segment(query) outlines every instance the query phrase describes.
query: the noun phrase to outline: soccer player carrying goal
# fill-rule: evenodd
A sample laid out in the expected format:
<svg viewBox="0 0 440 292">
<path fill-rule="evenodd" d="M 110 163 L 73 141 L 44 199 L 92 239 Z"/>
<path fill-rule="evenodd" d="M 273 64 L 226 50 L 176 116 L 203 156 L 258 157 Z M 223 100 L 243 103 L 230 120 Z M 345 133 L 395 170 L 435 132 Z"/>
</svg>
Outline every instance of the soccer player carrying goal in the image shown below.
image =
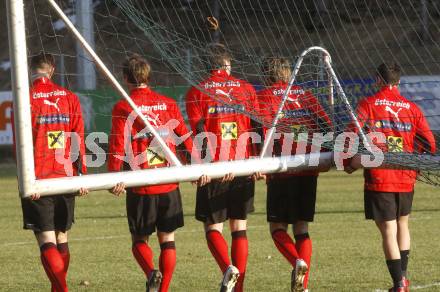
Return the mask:
<svg viewBox="0 0 440 292">
<path fill-rule="evenodd" d="M 252 130 L 251 121 L 248 117 L 240 113 L 240 110 L 255 110 L 257 106 L 255 89 L 247 82 L 236 78 L 231 75 L 231 55 L 223 44 L 211 44 L 207 49 L 207 60 L 210 76 L 199 84 L 188 91 L 186 97 L 186 106 L 190 124 L 194 132 L 213 134 L 215 138 L 204 140 L 203 150 L 208 158 L 217 161 L 244 159 L 255 154 L 249 139 L 240 139 L 241 135 Z M 232 291 L 235 285 L 235 292 L 242 292 L 246 269 L 248 253 L 248 244 L 246 232 L 247 226 L 247 215 L 254 210 L 254 181 L 247 177 L 235 177 L 231 174 L 227 174 L 223 179 L 214 181 L 197 189 L 196 208 L 196 219 L 204 223 L 208 247 L 224 275 L 221 285 L 221 291 Z M 231 256 L 232 264 L 229 256 L 228 245 L 222 234 L 223 224 L 228 219 L 232 238 Z"/>
<path fill-rule="evenodd" d="M 410 234 L 408 225 L 409 215 L 411 211 L 414 192 L 414 187 L 417 175 L 416 171 L 396 169 L 364 169 L 364 202 L 366 219 L 374 220 L 382 236 L 383 248 L 387 266 L 393 281 L 393 287 L 388 291 L 409 292 L 409 282 L 407 276 L 407 269 L 410 247 Z M 357 114 L 361 127 L 369 131 L 382 133 L 386 138 L 386 143 L 376 145 L 384 152 L 404 153 L 425 152 L 435 153 L 435 139 L 422 112 L 415 103 L 409 101 L 399 93 L 398 86 L 400 82 L 401 68 L 396 64 L 382 64 L 377 68 L 376 81 L 380 89 L 375 95 L 362 99 L 357 108 Z M 356 163 L 347 163 L 346 171 L 350 173 L 356 169 Z"/>
<path fill-rule="evenodd" d="M 175 230 L 183 226 L 184 222 L 180 191 L 178 183 L 128 188 L 126 196 L 126 205 L 129 229 L 132 237 L 132 251 L 133 255 L 147 277 L 147 292 L 159 291 L 164 292 L 168 291 L 176 263 L 176 254 L 174 236 Z M 151 69 L 149 63 L 138 55 L 132 55 L 123 65 L 123 74 L 124 80 L 130 92 L 130 97 L 174 153 L 182 138 L 186 149 L 191 154 L 192 148 L 192 142 L 177 104 L 174 100 L 152 91 L 148 86 Z M 167 166 L 168 162 L 164 153 L 150 132 L 145 130 L 145 126 L 143 122 L 135 113 L 127 101 L 121 100 L 115 104 L 112 113 L 112 126 L 109 147 L 108 167 L 109 171 L 131 170 L 162 167 Z M 159 259 L 159 270 L 154 269 L 153 253 L 148 244 L 149 236 L 157 230 L 161 251 Z M 118 196 L 126 192 L 124 183 L 118 183 L 114 188 L 109 191 Z M 203 175 L 198 182 L 201 186 L 210 179 Z"/>
<path fill-rule="evenodd" d="M 32 86 L 30 92 L 30 96 L 35 172 L 36 179 L 57 178 L 82 174 L 86 172 L 85 160 L 84 127 L 79 99 L 76 95 L 64 88 L 55 84 L 51 79 L 55 69 L 55 61 L 53 55 L 46 53 L 42 53 L 31 58 Z M 30 199 L 21 199 L 23 213 L 24 229 L 33 230 L 41 251 L 41 261 L 52 286 L 52 291 L 60 292 L 68 291 L 66 280 L 70 257 L 67 232 L 71 227 L 74 220 L 75 194 L 46 196 L 42 197 L 38 194 L 33 194 Z M 71 160 L 70 155 L 75 149 L 79 150 L 79 155 L 76 161 Z M 87 189 L 82 188 L 78 191 L 80 196 L 88 194 Z"/>
<path fill-rule="evenodd" d="M 309 270 L 312 251 L 312 243 L 308 231 L 308 223 L 314 220 L 318 171 L 305 171 L 297 173 L 283 173 L 268 175 L 267 180 L 267 219 L 270 224 L 270 230 L 274 243 L 283 256 L 289 261 L 293 268 L 291 280 L 291 291 L 307 291 Z M 330 129 L 331 122 L 324 110 L 320 105 L 316 97 L 298 85 L 293 85 L 287 95 L 287 100 L 280 114 L 276 130 L 281 136 L 275 140 L 271 150 L 273 156 L 303 154 L 312 151 L 308 141 L 312 133 Z M 257 93 L 264 125 L 270 126 L 278 112 L 279 107 L 286 92 L 292 72 L 290 63 L 287 59 L 280 57 L 273 57 L 264 59 L 263 66 L 263 72 L 266 78 L 266 88 Z M 293 225 L 293 232 L 296 243 L 292 240 L 287 231 L 289 223 Z M 290 143 L 292 148 L 286 153 L 282 153 L 286 146 L 285 143 Z M 292 138 L 287 139 L 285 134 L 290 134 Z M 269 128 L 265 127 L 264 132 Z"/>
</svg>

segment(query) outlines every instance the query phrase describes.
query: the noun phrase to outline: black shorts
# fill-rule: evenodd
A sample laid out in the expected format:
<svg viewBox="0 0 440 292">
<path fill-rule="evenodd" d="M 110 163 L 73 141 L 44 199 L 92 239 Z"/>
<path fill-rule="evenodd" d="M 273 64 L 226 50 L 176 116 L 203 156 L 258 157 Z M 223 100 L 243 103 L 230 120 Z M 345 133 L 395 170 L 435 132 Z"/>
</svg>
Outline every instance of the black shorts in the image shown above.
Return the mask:
<svg viewBox="0 0 440 292">
<path fill-rule="evenodd" d="M 316 198 L 317 182 L 317 176 L 293 176 L 288 178 L 273 180 L 269 180 L 267 184 L 267 222 L 295 224 L 298 221 L 303 221 L 312 222 L 314 219 Z"/>
<path fill-rule="evenodd" d="M 366 190 L 364 193 L 364 205 L 365 215 L 366 219 L 369 219 L 381 222 L 394 220 L 401 216 L 405 216 L 411 213 L 412 204 L 414 192 L 379 192 Z"/>
<path fill-rule="evenodd" d="M 184 226 L 184 221 L 181 197 L 179 188 L 178 188 L 170 192 L 162 194 L 150 195 L 141 195 L 134 193 L 130 190 L 127 191 L 126 200 L 126 205 L 128 224 L 131 235 L 146 236 L 150 235 L 156 231 L 161 232 L 170 233 L 183 226 Z"/>
<path fill-rule="evenodd" d="M 36 233 L 47 231 L 59 231 L 64 232 L 70 229 L 74 220 L 75 195 L 70 194 L 68 195 L 63 195 L 45 196 L 35 201 L 28 199 L 21 199 L 21 202 L 23 214 L 23 228 L 32 230 Z"/>
<path fill-rule="evenodd" d="M 202 187 L 197 188 L 196 203 L 196 219 L 209 224 L 220 223 L 230 219 L 237 219 L 246 220 L 248 214 L 254 211 L 254 194 L 255 184 L 253 180 L 246 177 L 238 177 L 229 182 L 222 183 L 218 181 L 214 181 Z"/>
</svg>

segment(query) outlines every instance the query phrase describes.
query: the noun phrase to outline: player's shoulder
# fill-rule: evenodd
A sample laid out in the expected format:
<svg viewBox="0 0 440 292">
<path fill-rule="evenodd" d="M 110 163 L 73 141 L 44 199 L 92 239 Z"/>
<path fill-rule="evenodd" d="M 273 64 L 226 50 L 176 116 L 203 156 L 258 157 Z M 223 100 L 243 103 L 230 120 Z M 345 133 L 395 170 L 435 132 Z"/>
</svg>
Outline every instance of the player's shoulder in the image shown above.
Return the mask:
<svg viewBox="0 0 440 292">
<path fill-rule="evenodd" d="M 65 95 L 75 95 L 75 93 L 74 93 L 68 89 L 52 81 L 51 80 L 50 84 L 52 88 L 53 91 L 57 91 L 65 93 Z"/>
<path fill-rule="evenodd" d="M 274 98 L 276 94 L 276 91 L 277 89 L 273 87 L 266 87 L 262 89 L 257 91 L 256 93 L 259 100 L 270 100 Z"/>
<path fill-rule="evenodd" d="M 52 82 L 52 88 L 53 94 L 54 96 L 63 97 L 68 99 L 73 102 L 80 102 L 80 100 L 77 94 L 70 90 L 62 86 Z"/>
<path fill-rule="evenodd" d="M 191 99 L 195 98 L 199 95 L 203 93 L 202 92 L 200 89 L 200 88 L 204 88 L 204 84 L 205 85 L 207 81 L 206 80 L 201 82 L 196 85 L 191 86 L 186 93 L 186 99 Z"/>
<path fill-rule="evenodd" d="M 297 96 L 302 100 L 311 100 L 316 101 L 317 99 L 317 98 L 314 94 L 313 90 L 310 88 L 306 88 L 299 85 L 293 85 L 290 90 L 289 93 L 289 95 Z"/>
<path fill-rule="evenodd" d="M 154 101 L 161 102 L 163 102 L 170 105 L 175 105 L 177 104 L 175 99 L 166 95 L 163 94 L 153 90 L 152 89 L 151 93 Z"/>
<path fill-rule="evenodd" d="M 130 107 L 129 103 L 124 99 L 122 98 L 117 101 L 116 102 L 113 106 L 113 112 L 118 112 L 126 110 L 128 110 Z"/>
<path fill-rule="evenodd" d="M 410 109 L 412 113 L 416 115 L 424 115 L 424 114 L 422 110 L 417 103 L 406 98 L 405 97 L 405 101 L 409 104 L 409 111 Z"/>
<path fill-rule="evenodd" d="M 307 88 L 299 85 L 298 84 L 294 84 L 291 88 L 289 93 L 292 95 L 311 97 L 312 97 L 316 98 L 311 88 Z"/>
<path fill-rule="evenodd" d="M 410 105 L 410 107 L 411 107 L 415 106 L 414 107 L 418 108 L 417 104 L 412 100 L 408 98 L 399 92 L 399 95 L 397 97 L 399 102 L 404 103 L 406 103 Z"/>
<path fill-rule="evenodd" d="M 242 98 L 246 98 L 255 99 L 257 94 L 254 86 L 249 82 L 243 79 L 235 78 L 237 77 L 230 76 L 230 79 L 228 79 L 229 87 L 234 89 L 234 92 L 236 89 L 238 93 L 242 95 Z"/>
<path fill-rule="evenodd" d="M 364 103 L 368 104 L 374 102 L 376 100 L 380 99 L 380 96 L 374 95 L 369 95 L 371 96 L 362 97 L 359 101 L 359 103 Z"/>
<path fill-rule="evenodd" d="M 241 87 L 254 91 L 255 91 L 255 89 L 253 85 L 248 81 L 243 79 L 237 78 L 233 76 L 231 76 L 231 80 L 233 80 L 235 82 L 239 83 Z"/>
<path fill-rule="evenodd" d="M 274 95 L 273 94 L 274 88 L 270 87 L 265 87 L 257 91 L 257 95 L 262 96 Z"/>
<path fill-rule="evenodd" d="M 173 112 L 179 110 L 179 106 L 177 102 L 174 98 L 167 96 L 156 91 L 152 91 L 152 95 L 153 99 L 151 101 L 156 104 L 160 106 L 158 107 L 162 109 L 170 110 Z"/>
<path fill-rule="evenodd" d="M 64 98 L 66 98 L 71 105 L 79 105 L 81 104 L 79 96 L 75 93 L 64 87 L 55 83 L 52 83 L 53 96 Z"/>
<path fill-rule="evenodd" d="M 376 104 L 377 105 L 379 100 L 382 98 L 379 95 L 375 94 L 376 95 L 372 95 L 361 98 L 358 103 L 358 108 L 365 108 L 370 107 Z"/>
<path fill-rule="evenodd" d="M 177 106 L 177 101 L 173 98 L 168 96 L 162 95 L 161 96 L 161 100 L 165 101 L 164 102 L 173 106 Z"/>
</svg>

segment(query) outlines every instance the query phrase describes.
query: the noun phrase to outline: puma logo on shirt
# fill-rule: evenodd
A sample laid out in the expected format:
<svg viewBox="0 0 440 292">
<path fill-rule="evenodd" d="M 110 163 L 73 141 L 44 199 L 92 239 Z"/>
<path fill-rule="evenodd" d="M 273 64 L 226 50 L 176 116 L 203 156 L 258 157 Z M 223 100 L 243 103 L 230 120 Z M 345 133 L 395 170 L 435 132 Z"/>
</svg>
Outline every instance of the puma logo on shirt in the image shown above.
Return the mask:
<svg viewBox="0 0 440 292">
<path fill-rule="evenodd" d="M 52 102 L 48 100 L 44 100 L 44 104 L 49 105 L 47 106 L 52 106 L 56 108 L 59 113 L 60 110 L 58 104 L 58 102 L 60 98 L 57 98 L 55 102 Z"/>
<path fill-rule="evenodd" d="M 397 112 L 392 109 L 388 106 L 386 106 L 385 110 L 389 112 L 398 120 L 400 120 L 398 115 L 401 109 L 402 111 L 402 108 L 399 108 L 397 111 Z"/>
</svg>

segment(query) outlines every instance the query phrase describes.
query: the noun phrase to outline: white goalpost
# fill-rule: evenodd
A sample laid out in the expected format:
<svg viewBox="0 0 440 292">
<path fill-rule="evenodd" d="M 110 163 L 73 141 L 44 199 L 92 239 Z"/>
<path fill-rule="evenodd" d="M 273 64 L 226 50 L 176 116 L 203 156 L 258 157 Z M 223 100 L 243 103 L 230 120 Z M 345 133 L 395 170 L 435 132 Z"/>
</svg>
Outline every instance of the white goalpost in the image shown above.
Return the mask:
<svg viewBox="0 0 440 292">
<path fill-rule="evenodd" d="M 32 129 L 29 96 L 29 87 L 27 58 L 24 13 L 24 6 L 22 0 L 6 0 L 7 8 L 7 12 L 9 39 L 9 47 L 11 62 L 11 74 L 13 95 L 14 107 L 15 133 L 18 184 L 21 196 L 25 197 L 32 193 L 34 188 L 33 185 L 36 180 L 35 175 L 34 162 L 32 134 Z"/>
<path fill-rule="evenodd" d="M 231 172 L 236 176 L 246 176 L 257 172 L 268 173 L 283 172 L 291 170 L 299 171 L 309 169 L 329 168 L 334 164 L 333 152 L 302 154 L 292 156 L 270 157 L 264 157 L 278 121 L 276 116 L 273 122 L 273 127 L 265 141 L 261 157 L 243 160 L 219 162 L 203 164 L 183 165 L 162 139 L 155 129 L 137 107 L 126 92 L 100 58 L 87 43 L 69 19 L 59 7 L 54 0 L 47 0 L 75 37 L 92 57 L 95 63 L 118 92 L 130 105 L 159 143 L 172 167 L 168 167 L 112 173 L 93 174 L 73 177 L 37 180 L 35 177 L 29 93 L 24 15 L 23 0 L 7 0 L 8 26 L 10 37 L 10 52 L 12 63 L 12 76 L 18 173 L 20 193 L 21 197 L 28 197 L 35 192 L 44 195 L 71 193 L 77 192 L 81 186 L 92 190 L 110 189 L 118 182 L 123 182 L 128 187 L 190 181 L 194 181 L 204 174 L 214 178 L 219 178 Z M 333 87 L 336 87 L 336 91 L 349 108 L 349 113 L 358 128 L 365 143 L 367 141 L 340 83 L 331 65 L 329 52 L 320 47 L 311 47 L 303 52 L 297 61 L 289 84 L 289 88 L 293 85 L 304 58 L 311 51 L 323 51 L 323 59 L 329 82 L 329 104 L 333 107 Z M 281 111 L 287 98 L 285 94 L 277 112 Z"/>
</svg>

